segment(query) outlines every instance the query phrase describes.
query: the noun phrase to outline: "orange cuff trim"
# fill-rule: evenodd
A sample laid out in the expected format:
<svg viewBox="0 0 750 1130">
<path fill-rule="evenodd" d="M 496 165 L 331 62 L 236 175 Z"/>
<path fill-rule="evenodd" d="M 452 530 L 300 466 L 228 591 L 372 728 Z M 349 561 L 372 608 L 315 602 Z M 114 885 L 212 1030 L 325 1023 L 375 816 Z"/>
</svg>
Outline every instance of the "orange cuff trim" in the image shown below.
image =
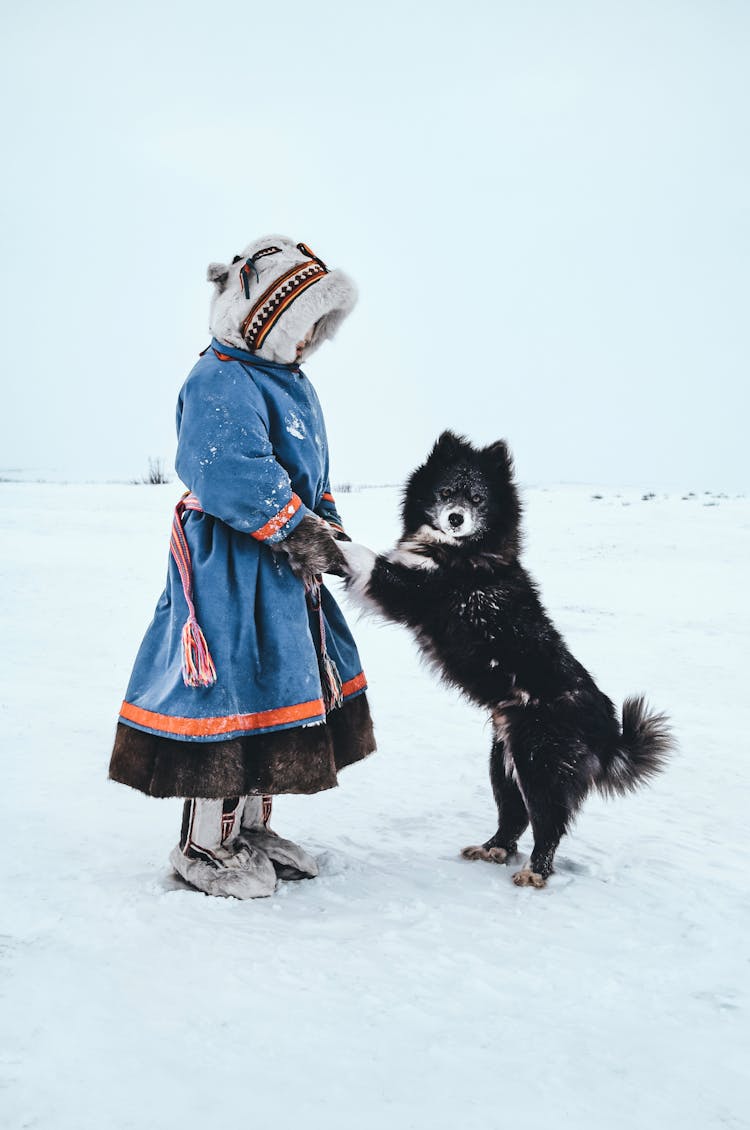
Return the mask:
<svg viewBox="0 0 750 1130">
<path fill-rule="evenodd" d="M 334 496 L 329 492 L 324 492 L 322 495 L 322 499 L 331 503 L 335 503 Z"/>
<path fill-rule="evenodd" d="M 295 705 L 252 714 L 199 718 L 189 718 L 160 714 L 123 702 L 120 713 L 121 718 L 152 729 L 189 737 L 206 737 L 244 730 L 250 731 L 293 722 L 303 722 L 326 715 L 322 698 Z"/>
<path fill-rule="evenodd" d="M 301 499 L 296 494 L 292 494 L 290 502 L 285 506 L 265 524 L 259 529 L 251 533 L 251 536 L 257 540 L 262 541 L 272 536 L 280 531 L 300 508 L 302 504 Z"/>
</svg>

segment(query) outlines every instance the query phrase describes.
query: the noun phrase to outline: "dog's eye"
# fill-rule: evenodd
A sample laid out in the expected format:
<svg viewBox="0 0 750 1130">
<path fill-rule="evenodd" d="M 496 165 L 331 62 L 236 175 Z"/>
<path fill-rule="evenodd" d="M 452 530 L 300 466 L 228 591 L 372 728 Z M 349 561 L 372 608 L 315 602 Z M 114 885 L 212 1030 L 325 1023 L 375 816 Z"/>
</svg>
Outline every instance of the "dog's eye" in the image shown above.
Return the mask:
<svg viewBox="0 0 750 1130">
<path fill-rule="evenodd" d="M 482 501 L 482 497 L 480 495 L 476 494 L 471 496 L 471 500 L 473 504 L 478 504 Z"/>
<path fill-rule="evenodd" d="M 448 488 L 441 490 L 440 494 L 443 499 L 446 500 L 450 499 L 454 493 Z"/>
</svg>

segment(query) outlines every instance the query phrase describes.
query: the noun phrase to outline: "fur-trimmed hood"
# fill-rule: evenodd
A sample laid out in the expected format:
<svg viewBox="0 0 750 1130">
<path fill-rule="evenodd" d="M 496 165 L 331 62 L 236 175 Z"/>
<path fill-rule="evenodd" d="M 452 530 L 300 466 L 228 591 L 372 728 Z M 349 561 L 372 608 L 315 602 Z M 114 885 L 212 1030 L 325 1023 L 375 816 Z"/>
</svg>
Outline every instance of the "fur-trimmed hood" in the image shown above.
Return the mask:
<svg viewBox="0 0 750 1130">
<path fill-rule="evenodd" d="M 232 259 L 231 264 L 211 263 L 206 275 L 215 287 L 210 310 L 210 330 L 215 338 L 228 345 L 253 352 L 264 359 L 287 364 L 307 359 L 323 341 L 333 337 L 341 323 L 354 307 L 357 296 L 355 284 L 343 271 L 330 269 L 304 244 L 296 244 L 289 237 L 270 235 L 254 241 Z M 309 335 L 311 339 L 298 357 L 297 345 Z"/>
</svg>

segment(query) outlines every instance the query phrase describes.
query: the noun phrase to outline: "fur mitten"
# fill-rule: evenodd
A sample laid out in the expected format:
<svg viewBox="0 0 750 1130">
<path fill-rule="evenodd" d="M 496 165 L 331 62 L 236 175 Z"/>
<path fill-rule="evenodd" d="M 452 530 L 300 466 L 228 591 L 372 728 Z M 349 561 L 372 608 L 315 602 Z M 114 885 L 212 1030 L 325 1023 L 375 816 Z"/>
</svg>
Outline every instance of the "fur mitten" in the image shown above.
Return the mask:
<svg viewBox="0 0 750 1130">
<path fill-rule="evenodd" d="M 317 877 L 319 871 L 316 860 L 300 846 L 289 840 L 279 836 L 264 824 L 262 816 L 262 798 L 248 795 L 242 815 L 239 837 L 241 841 L 249 847 L 260 851 L 270 859 L 277 876 L 284 880 L 294 880 Z"/>
<path fill-rule="evenodd" d="M 345 561 L 327 522 L 307 513 L 297 527 L 283 541 L 270 545 L 271 550 L 286 553 L 293 571 L 308 587 L 314 584 L 316 576 L 326 572 L 344 576 Z"/>
</svg>

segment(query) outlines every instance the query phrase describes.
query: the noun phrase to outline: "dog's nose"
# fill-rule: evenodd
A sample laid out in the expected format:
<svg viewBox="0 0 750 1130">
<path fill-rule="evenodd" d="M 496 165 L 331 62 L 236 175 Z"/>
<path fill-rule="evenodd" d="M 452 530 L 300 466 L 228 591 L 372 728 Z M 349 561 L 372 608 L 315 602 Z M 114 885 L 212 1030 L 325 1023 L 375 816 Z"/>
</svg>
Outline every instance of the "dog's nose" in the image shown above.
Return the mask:
<svg viewBox="0 0 750 1130">
<path fill-rule="evenodd" d="M 452 512 L 448 517 L 449 523 L 453 529 L 457 529 L 463 524 L 464 520 L 464 516 L 460 513 Z"/>
</svg>

